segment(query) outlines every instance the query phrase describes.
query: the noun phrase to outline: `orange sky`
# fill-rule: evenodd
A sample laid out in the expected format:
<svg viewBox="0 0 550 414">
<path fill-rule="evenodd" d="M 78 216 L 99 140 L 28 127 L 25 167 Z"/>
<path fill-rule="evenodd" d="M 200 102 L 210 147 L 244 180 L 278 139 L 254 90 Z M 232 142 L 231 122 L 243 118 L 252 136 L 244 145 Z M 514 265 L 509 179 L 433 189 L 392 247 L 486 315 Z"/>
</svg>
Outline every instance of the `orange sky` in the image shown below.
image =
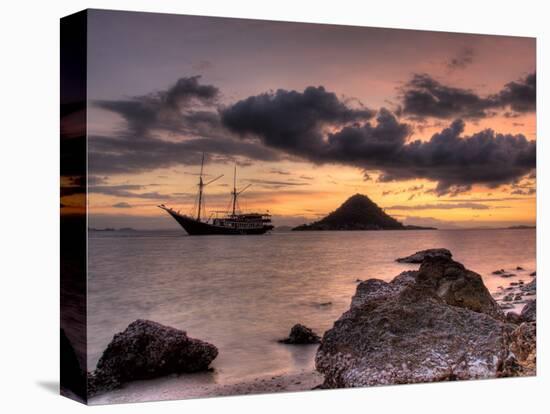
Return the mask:
<svg viewBox="0 0 550 414">
<path fill-rule="evenodd" d="M 114 101 L 166 91 L 181 77 L 200 75 L 201 84 L 214 85 L 220 92 L 218 106 L 224 108 L 246 98 L 281 88 L 301 92 L 307 87 L 321 85 L 351 107 L 365 106 L 375 111 L 384 106 L 397 115 L 402 105 L 402 89 L 414 74 L 424 73 L 446 86 L 469 90 L 482 97 L 497 94 L 508 82 L 517 81 L 535 70 L 535 40 L 523 38 L 456 34 L 204 18 L 136 13 L 122 18 L 121 13 L 97 11 L 91 14 L 88 77 L 88 140 L 92 146 L 97 135 L 113 137 L 128 130 L 129 122 L 121 113 L 96 105 L 97 101 Z M 442 227 L 500 226 L 535 223 L 535 177 L 524 176 L 493 188 L 475 183 L 470 190 L 454 195 L 437 195 L 432 191 L 438 183 L 426 177 L 379 183 L 380 171 L 341 163 L 314 163 L 294 154 L 286 154 L 282 159 L 271 161 L 236 155 L 205 165 L 207 176 L 225 175 L 206 189 L 207 210 L 224 210 L 229 204 L 234 161 L 238 162 L 238 187 L 253 184 L 239 199 L 243 210 L 271 211 L 275 224 L 296 224 L 317 219 L 338 207 L 346 198 L 356 193 L 366 194 L 390 214 L 409 224 L 433 224 Z M 192 210 L 199 166 L 183 161 L 150 167 L 117 171 L 94 169 L 91 161 L 88 173 L 100 191 L 89 193 L 88 200 L 91 227 L 175 228 L 176 224 L 155 206 L 162 202 L 186 212 Z M 466 120 L 463 135 L 471 135 L 487 128 L 503 134 L 522 134 L 529 140 L 536 140 L 536 117 L 534 111 L 517 112 L 510 116 L 510 108 L 498 108 L 490 116 Z M 398 120 L 411 126 L 411 133 L 407 140 L 427 140 L 450 125 L 454 118 L 425 117 L 422 122 L 403 113 Z M 198 137 L 188 130 L 153 130 L 146 132 L 162 140 L 181 143 Z M 78 195 L 64 197 L 63 203 L 70 206 Z M 365 181 L 365 171 L 371 179 Z"/>
</svg>

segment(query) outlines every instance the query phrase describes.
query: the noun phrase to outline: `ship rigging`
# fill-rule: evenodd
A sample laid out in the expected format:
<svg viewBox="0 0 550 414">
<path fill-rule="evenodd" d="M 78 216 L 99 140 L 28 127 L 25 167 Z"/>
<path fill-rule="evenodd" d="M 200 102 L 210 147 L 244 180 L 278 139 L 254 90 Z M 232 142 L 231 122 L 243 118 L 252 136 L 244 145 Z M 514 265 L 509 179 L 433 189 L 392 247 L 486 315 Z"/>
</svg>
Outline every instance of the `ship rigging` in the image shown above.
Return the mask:
<svg viewBox="0 0 550 414">
<path fill-rule="evenodd" d="M 252 185 L 250 184 L 237 191 L 236 168 L 236 164 L 234 168 L 233 187 L 231 194 L 231 211 L 225 215 L 221 217 L 208 218 L 205 220 L 200 216 L 204 206 L 204 188 L 223 177 L 223 174 L 209 181 L 205 182 L 203 178 L 204 172 L 204 155 L 203 153 L 201 164 L 198 187 L 198 205 L 196 217 L 183 214 L 163 204 L 157 206 L 165 211 L 176 220 L 185 231 L 190 235 L 240 235 L 263 234 L 274 228 L 271 222 L 271 215 L 267 213 L 238 213 L 238 196 L 248 189 Z"/>
</svg>

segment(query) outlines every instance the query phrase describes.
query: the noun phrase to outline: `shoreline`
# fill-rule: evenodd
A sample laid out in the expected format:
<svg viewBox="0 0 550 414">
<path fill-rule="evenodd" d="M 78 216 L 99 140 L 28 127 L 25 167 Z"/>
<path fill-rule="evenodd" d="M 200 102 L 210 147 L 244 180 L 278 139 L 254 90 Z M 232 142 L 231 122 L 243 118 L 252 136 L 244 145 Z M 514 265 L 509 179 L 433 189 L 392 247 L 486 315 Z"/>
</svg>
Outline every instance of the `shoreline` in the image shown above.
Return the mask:
<svg viewBox="0 0 550 414">
<path fill-rule="evenodd" d="M 166 377 L 154 380 L 137 381 L 127 384 L 122 388 L 95 396 L 89 399 L 88 405 L 99 405 L 144 402 L 167 400 L 203 398 L 286 392 L 296 392 L 312 390 L 323 383 L 324 376 L 316 371 L 312 370 L 295 373 L 261 376 L 248 380 L 227 384 L 221 384 L 213 382 L 196 381 L 201 374 L 195 374 Z M 159 389 L 154 385 L 160 385 Z"/>
<path fill-rule="evenodd" d="M 534 363 L 536 356 L 532 343 L 535 336 L 534 316 L 523 316 L 523 307 L 536 298 L 536 271 L 531 272 L 517 265 L 514 273 L 500 269 L 491 273 L 502 278 L 502 286 L 492 293 L 488 290 L 478 274 L 451 259 L 451 253 L 444 249 L 430 249 L 397 260 L 406 263 L 416 263 L 421 260 L 421 269 L 416 271 L 404 271 L 389 282 L 373 279 L 362 281 L 352 299 L 349 312 L 355 311 L 355 323 L 363 323 L 362 306 L 371 302 L 381 307 L 388 302 L 386 310 L 389 316 L 398 315 L 391 306 L 400 307 L 402 302 L 422 315 L 426 314 L 426 306 L 432 306 L 458 320 L 455 328 L 460 336 L 464 333 L 460 330 L 465 319 L 480 331 L 473 340 L 486 347 L 486 352 L 496 352 L 502 338 L 493 338 L 503 325 L 519 325 L 511 334 L 515 338 L 506 349 L 512 357 L 505 370 L 490 360 L 485 367 L 486 372 L 480 374 L 477 362 L 470 366 L 466 364 L 448 374 L 448 369 L 439 362 L 424 358 L 417 365 L 422 366 L 428 361 L 437 370 L 456 379 L 468 379 L 491 378 L 502 376 L 534 376 Z M 152 401 L 186 399 L 273 393 L 278 392 L 297 392 L 318 389 L 323 383 L 331 388 L 341 388 L 349 386 L 366 386 L 384 384 L 388 369 L 381 365 L 374 364 L 373 372 L 350 383 L 326 382 L 335 377 L 333 365 L 343 363 L 339 357 L 338 341 L 347 340 L 349 332 L 340 332 L 339 336 L 329 338 L 336 344 L 322 351 L 320 370 L 323 374 L 310 367 L 295 371 L 266 374 L 260 373 L 257 377 L 224 378 L 224 372 L 215 369 L 191 374 L 169 375 L 154 379 L 127 382 L 121 388 L 99 394 L 89 399 L 89 405 L 97 405 Z M 452 295 L 442 296 L 443 301 L 418 301 L 424 298 L 430 299 L 431 285 L 424 284 L 422 290 L 410 289 L 423 276 L 439 282 L 449 274 L 463 283 L 451 283 Z M 130 328 L 137 324 L 144 325 L 142 329 L 161 326 L 164 330 L 174 330 L 150 321 L 137 320 L 123 333 L 131 337 L 136 334 Z M 417 382 L 442 381 L 445 377 L 424 375 L 424 371 L 419 371 Z M 472 299 L 470 305 L 475 311 L 455 303 L 455 293 L 460 298 Z M 494 328 L 488 337 L 486 322 L 480 314 L 490 318 Z M 398 363 L 402 357 L 409 361 L 410 353 L 400 356 L 404 351 L 400 349 L 394 354 Z M 402 327 L 396 319 L 395 326 L 417 332 L 415 323 Z M 366 335 L 379 323 L 365 324 Z M 408 367 L 401 369 L 402 364 L 397 364 L 397 371 L 409 375 Z M 474 291 L 464 291 L 461 286 L 468 282 Z M 362 370 L 367 371 L 362 364 L 364 356 L 355 361 Z M 452 313 L 447 309 L 456 307 L 467 309 Z M 336 358 L 328 353 L 327 349 L 336 349 Z M 405 288 L 409 290 L 409 296 L 400 294 Z M 214 346 L 203 342 L 201 346 Z M 462 376 L 454 378 L 458 371 Z M 404 342 L 406 350 L 410 343 Z M 376 380 L 376 373 L 382 376 Z M 425 349 L 432 347 L 429 342 Z M 431 253 L 434 257 L 427 261 Z M 486 342 L 486 337 L 494 342 Z"/>
</svg>

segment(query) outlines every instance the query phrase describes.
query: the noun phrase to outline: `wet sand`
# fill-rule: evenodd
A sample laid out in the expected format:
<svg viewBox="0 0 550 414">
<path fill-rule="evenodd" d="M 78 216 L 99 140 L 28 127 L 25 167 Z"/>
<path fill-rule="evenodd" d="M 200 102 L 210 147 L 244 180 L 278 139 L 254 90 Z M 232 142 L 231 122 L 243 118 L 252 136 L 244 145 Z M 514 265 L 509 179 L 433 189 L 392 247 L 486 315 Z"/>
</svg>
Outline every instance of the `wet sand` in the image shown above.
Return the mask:
<svg viewBox="0 0 550 414">
<path fill-rule="evenodd" d="M 162 378 L 157 380 L 143 381 L 137 381 L 129 384 L 118 390 L 99 395 L 90 399 L 89 404 L 94 405 L 141 402 L 148 401 L 213 397 L 281 392 L 294 392 L 311 390 L 323 382 L 323 376 L 314 371 L 305 371 L 301 373 L 266 376 L 232 384 L 220 384 L 213 382 L 208 382 L 206 375 L 198 384 L 195 375 Z"/>
</svg>

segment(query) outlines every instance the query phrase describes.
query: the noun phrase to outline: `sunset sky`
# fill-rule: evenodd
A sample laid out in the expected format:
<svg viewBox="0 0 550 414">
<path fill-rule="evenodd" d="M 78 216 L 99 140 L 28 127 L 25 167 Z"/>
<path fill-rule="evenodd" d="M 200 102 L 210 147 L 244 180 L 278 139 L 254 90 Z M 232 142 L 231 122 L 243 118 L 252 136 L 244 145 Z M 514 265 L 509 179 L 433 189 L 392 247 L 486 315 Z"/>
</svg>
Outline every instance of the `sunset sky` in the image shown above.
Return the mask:
<svg viewBox="0 0 550 414">
<path fill-rule="evenodd" d="M 474 35 L 155 14 L 97 11 L 90 11 L 88 23 L 88 145 L 89 225 L 93 227 L 178 228 L 174 220 L 155 206 L 162 203 L 189 213 L 195 200 L 197 178 L 202 152 L 206 153 L 206 179 L 225 175 L 206 189 L 206 211 L 226 209 L 229 203 L 235 161 L 238 165 L 238 188 L 253 184 L 239 199 L 242 210 L 271 211 L 276 225 L 296 225 L 317 219 L 333 210 L 354 193 L 365 194 L 401 222 L 445 228 L 490 226 L 494 227 L 535 223 L 535 152 L 536 128 L 535 105 L 536 68 L 535 39 L 527 38 Z M 62 203 L 69 209 L 77 194 L 65 196 Z"/>
</svg>

